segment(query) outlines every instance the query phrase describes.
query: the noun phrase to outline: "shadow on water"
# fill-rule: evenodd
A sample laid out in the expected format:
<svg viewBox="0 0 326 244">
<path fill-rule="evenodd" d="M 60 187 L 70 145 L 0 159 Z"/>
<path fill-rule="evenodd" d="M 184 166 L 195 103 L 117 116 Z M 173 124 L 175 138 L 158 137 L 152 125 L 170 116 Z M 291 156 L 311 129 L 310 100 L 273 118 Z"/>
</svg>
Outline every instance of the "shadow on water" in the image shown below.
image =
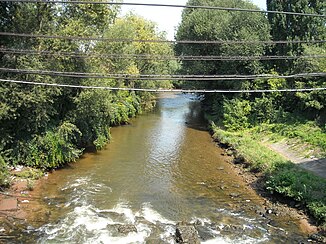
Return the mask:
<svg viewBox="0 0 326 244">
<path fill-rule="evenodd" d="M 191 128 L 197 130 L 203 131 L 207 131 L 208 129 L 208 122 L 205 118 L 204 115 L 204 113 L 201 107 L 201 104 L 198 99 L 198 101 L 191 101 L 189 104 L 189 110 L 190 110 L 185 116 L 185 123 L 188 128 Z"/>
</svg>

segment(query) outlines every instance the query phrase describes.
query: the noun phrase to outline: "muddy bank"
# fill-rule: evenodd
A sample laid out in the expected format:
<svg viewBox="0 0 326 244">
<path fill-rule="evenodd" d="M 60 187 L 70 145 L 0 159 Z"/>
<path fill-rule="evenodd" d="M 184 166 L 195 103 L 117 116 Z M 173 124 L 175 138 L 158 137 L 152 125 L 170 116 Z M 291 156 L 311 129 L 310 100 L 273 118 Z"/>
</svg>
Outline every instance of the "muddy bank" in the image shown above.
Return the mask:
<svg viewBox="0 0 326 244">
<path fill-rule="evenodd" d="M 5 191 L 0 192 L 0 243 L 5 242 L 9 243 L 17 237 L 12 235 L 12 231 L 18 228 L 25 223 L 27 215 L 26 209 L 29 205 L 32 197 L 31 196 L 27 186 L 27 180 L 16 180 L 10 188 Z"/>
<path fill-rule="evenodd" d="M 13 179 L 10 187 L 6 189 L 2 189 L 0 192 L 0 243 L 14 243 L 19 242 L 16 231 L 19 229 L 26 229 L 28 225 L 28 217 L 34 212 L 43 210 L 40 207 L 40 197 L 38 193 L 33 189 L 38 189 L 41 182 L 46 182 L 47 175 L 37 180 L 17 178 L 15 178 L 15 173 L 13 170 L 12 175 Z M 22 167 L 19 171 L 29 170 L 29 169 Z M 44 217 L 46 214 L 44 211 Z"/>
</svg>

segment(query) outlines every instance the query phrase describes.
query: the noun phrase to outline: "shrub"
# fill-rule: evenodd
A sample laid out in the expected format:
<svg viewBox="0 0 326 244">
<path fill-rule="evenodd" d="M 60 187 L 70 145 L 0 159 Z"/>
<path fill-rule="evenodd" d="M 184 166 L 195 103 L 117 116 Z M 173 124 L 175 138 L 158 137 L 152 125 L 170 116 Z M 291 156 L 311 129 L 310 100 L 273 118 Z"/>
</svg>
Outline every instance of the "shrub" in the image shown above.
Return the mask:
<svg viewBox="0 0 326 244">
<path fill-rule="evenodd" d="M 304 204 L 313 216 L 318 220 L 322 222 L 326 222 L 326 180 L 323 179 L 303 169 L 298 168 L 296 165 L 291 164 L 287 164 L 279 167 L 268 176 L 268 180 L 266 182 L 267 189 L 272 192 L 276 192 L 293 199 Z"/>
<path fill-rule="evenodd" d="M 76 126 L 67 122 L 65 122 L 54 131 L 48 131 L 42 136 L 36 136 L 29 142 L 27 146 L 26 165 L 28 166 L 45 169 L 49 169 L 56 168 L 60 167 L 69 162 L 75 161 L 80 155 L 82 151 L 77 148 L 75 142 L 77 141 L 77 137 L 80 136 L 80 132 Z"/>
<path fill-rule="evenodd" d="M 229 130 L 236 130 L 246 128 L 248 128 L 250 124 L 249 121 L 249 117 L 251 110 L 250 102 L 246 100 L 234 99 L 226 101 L 223 104 L 223 118 L 224 116 L 223 122 L 224 126 Z"/>
<path fill-rule="evenodd" d="M 103 149 L 105 145 L 109 142 L 109 137 L 103 135 L 99 135 L 98 137 L 93 143 L 95 146 L 97 151 L 98 150 Z"/>
<path fill-rule="evenodd" d="M 261 97 L 263 98 L 255 98 L 255 100 L 256 101 L 252 102 L 252 109 L 250 117 L 250 120 L 252 124 L 256 124 L 273 122 L 275 120 L 276 116 L 276 111 L 273 104 L 272 99 L 265 97 Z"/>
<path fill-rule="evenodd" d="M 0 158 L 0 188 L 1 186 L 6 187 L 10 184 L 8 168 L 7 165 L 1 155 Z"/>
</svg>

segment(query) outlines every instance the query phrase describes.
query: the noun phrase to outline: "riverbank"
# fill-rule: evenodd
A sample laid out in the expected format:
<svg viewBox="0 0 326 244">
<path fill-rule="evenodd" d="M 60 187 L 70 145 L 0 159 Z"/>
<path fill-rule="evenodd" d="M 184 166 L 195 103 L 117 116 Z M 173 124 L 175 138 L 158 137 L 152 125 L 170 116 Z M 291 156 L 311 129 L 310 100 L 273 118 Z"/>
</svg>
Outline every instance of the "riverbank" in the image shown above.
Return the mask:
<svg viewBox="0 0 326 244">
<path fill-rule="evenodd" d="M 240 169 L 241 174 L 245 174 L 245 180 L 262 195 L 272 201 L 283 202 L 292 207 L 294 207 L 310 216 L 310 221 L 314 224 L 319 226 L 318 229 L 321 233 L 325 232 L 326 222 L 326 205 L 325 200 L 326 192 L 326 180 L 312 173 L 305 170 L 294 164 L 287 158 L 283 156 L 268 146 L 266 140 L 261 140 L 262 136 L 256 133 L 250 133 L 250 131 L 230 132 L 223 130 L 213 124 L 212 128 L 213 132 L 213 138 L 225 149 L 227 154 L 233 157 L 233 163 Z"/>
<path fill-rule="evenodd" d="M 12 235 L 12 231 L 16 230 L 21 225 L 25 224 L 28 213 L 34 210 L 37 204 L 36 205 L 37 196 L 34 196 L 33 191 L 40 179 L 48 176 L 42 172 L 42 171 L 26 167 L 19 166 L 15 168 L 10 171 L 10 187 L 0 190 L 0 241 L 6 241 L 10 242 L 11 239 L 15 239 L 18 236 Z"/>
</svg>

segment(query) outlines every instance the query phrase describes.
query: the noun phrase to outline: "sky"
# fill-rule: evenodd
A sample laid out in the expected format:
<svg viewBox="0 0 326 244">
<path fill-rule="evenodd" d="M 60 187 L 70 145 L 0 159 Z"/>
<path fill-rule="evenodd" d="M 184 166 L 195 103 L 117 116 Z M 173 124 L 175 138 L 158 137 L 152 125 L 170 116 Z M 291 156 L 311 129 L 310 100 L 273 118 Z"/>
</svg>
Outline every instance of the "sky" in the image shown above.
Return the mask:
<svg viewBox="0 0 326 244">
<path fill-rule="evenodd" d="M 139 15 L 143 16 L 145 18 L 154 22 L 158 25 L 158 30 L 167 32 L 167 39 L 172 40 L 174 39 L 174 35 L 176 27 L 177 27 L 181 20 L 181 15 L 183 8 L 159 7 L 135 6 L 122 6 L 122 14 L 126 14 L 130 11 L 132 11 Z M 134 3 L 143 3 L 166 4 L 185 5 L 188 0 L 126 0 L 123 2 Z M 262 9 L 266 9 L 266 0 L 250 0 L 255 4 Z"/>
</svg>

